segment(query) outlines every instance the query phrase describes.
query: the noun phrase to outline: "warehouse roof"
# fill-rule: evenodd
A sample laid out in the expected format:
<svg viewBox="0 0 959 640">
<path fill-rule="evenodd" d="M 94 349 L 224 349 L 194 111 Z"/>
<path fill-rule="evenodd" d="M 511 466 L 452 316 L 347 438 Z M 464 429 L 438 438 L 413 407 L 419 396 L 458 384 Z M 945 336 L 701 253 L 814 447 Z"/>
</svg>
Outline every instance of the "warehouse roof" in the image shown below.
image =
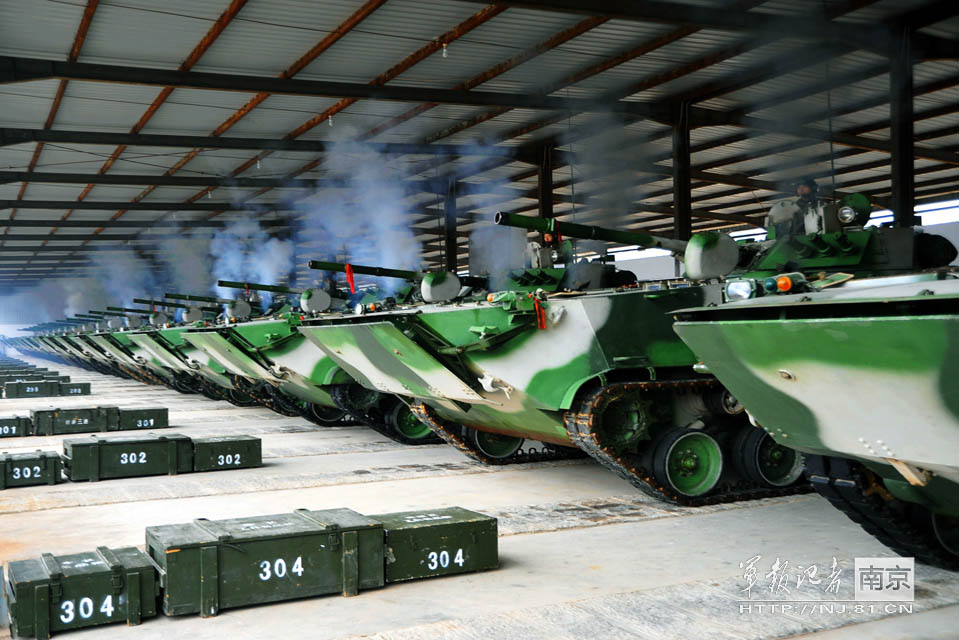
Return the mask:
<svg viewBox="0 0 959 640">
<path fill-rule="evenodd" d="M 200 3 L 184 0 L 6 0 L 0 11 L 0 288 L 87 273 L 94 256 L 128 247 L 152 261 L 167 239 L 253 215 L 269 235 L 294 239 L 300 280 L 319 241 L 299 234 L 338 207 L 353 212 L 387 199 L 405 225 L 413 226 L 424 263 L 443 264 L 453 231 L 462 247 L 452 255 L 463 266 L 469 234 L 501 210 L 673 234 L 673 141 L 676 122 L 686 118 L 691 130 L 692 230 L 760 224 L 767 207 L 801 177 L 815 176 L 824 192 L 863 191 L 879 206 L 889 206 L 891 192 L 890 67 L 904 41 L 911 47 L 914 100 L 915 196 L 917 204 L 954 199 L 959 189 L 959 5 L 952 0 L 735 0 L 688 0 L 682 3 L 561 0 L 491 3 L 457 0 L 211 0 Z M 362 237 L 363 221 L 356 218 L 357 232 L 336 242 Z M 553 196 L 541 208 L 540 187 Z M 457 222 L 444 236 L 444 220 Z"/>
</svg>

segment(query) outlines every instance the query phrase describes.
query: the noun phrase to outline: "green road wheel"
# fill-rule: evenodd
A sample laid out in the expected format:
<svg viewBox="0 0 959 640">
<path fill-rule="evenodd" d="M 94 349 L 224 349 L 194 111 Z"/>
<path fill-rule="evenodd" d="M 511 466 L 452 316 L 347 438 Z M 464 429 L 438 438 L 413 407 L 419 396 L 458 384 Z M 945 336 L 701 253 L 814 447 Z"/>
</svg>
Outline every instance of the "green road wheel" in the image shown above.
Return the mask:
<svg viewBox="0 0 959 640">
<path fill-rule="evenodd" d="M 714 438 L 701 430 L 684 428 L 675 428 L 664 433 L 659 436 L 653 457 L 654 474 L 657 480 L 673 491 L 686 496 L 701 496 L 713 489 L 719 481 L 723 468 L 723 457 L 721 448 Z"/>
<path fill-rule="evenodd" d="M 933 513 L 932 516 L 933 529 L 937 540 L 946 551 L 954 555 L 959 556 L 959 517 Z"/>
<path fill-rule="evenodd" d="M 467 437 L 477 450 L 489 458 L 502 459 L 509 458 L 519 450 L 525 439 L 517 437 L 480 431 L 472 429 L 467 429 Z"/>
<path fill-rule="evenodd" d="M 423 423 L 414 415 L 406 404 L 399 402 L 390 414 L 389 419 L 390 425 L 402 436 L 410 440 L 417 440 L 432 436 L 433 434 L 429 427 Z"/>
<path fill-rule="evenodd" d="M 778 443 L 763 429 L 750 426 L 744 426 L 733 442 L 733 459 L 736 468 L 746 479 L 766 487 L 783 487 L 793 484 L 802 476 L 804 461 L 800 453 Z"/>
<path fill-rule="evenodd" d="M 598 427 L 604 445 L 620 452 L 634 451 L 642 441 L 648 440 L 650 427 L 655 421 L 652 411 L 652 400 L 643 393 L 639 392 L 624 395 L 609 402 L 602 411 L 601 421 Z"/>
</svg>

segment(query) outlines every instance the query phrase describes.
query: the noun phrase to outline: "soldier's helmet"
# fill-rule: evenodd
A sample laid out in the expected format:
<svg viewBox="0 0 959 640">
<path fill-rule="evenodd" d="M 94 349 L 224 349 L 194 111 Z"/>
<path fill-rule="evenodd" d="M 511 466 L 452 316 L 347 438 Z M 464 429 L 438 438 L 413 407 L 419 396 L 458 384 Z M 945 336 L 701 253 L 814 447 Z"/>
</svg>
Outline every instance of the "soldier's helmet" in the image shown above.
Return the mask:
<svg viewBox="0 0 959 640">
<path fill-rule="evenodd" d="M 801 198 L 807 200 L 815 200 L 818 194 L 818 184 L 811 178 L 806 178 L 796 184 L 796 194 Z"/>
</svg>

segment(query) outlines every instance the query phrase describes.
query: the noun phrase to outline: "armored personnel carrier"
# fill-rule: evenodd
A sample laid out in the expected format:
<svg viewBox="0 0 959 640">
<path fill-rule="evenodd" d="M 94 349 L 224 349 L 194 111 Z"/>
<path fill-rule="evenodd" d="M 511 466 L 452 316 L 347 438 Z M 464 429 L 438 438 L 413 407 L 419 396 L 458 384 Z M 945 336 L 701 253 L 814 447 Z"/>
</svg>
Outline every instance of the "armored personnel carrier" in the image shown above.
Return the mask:
<svg viewBox="0 0 959 640">
<path fill-rule="evenodd" d="M 676 312 L 675 330 L 719 380 L 744 404 L 754 422 L 775 441 L 803 453 L 807 476 L 817 491 L 866 530 L 898 553 L 943 567 L 959 569 L 959 389 L 955 382 L 959 337 L 959 271 L 943 267 L 957 256 L 946 240 L 911 228 L 861 228 L 862 218 L 836 210 L 847 218 L 834 242 L 864 247 L 861 262 L 816 266 L 814 270 L 782 262 L 778 275 L 747 274 L 727 282 L 725 304 Z"/>
<path fill-rule="evenodd" d="M 651 495 L 689 505 L 793 492 L 802 464 L 784 447 L 780 464 L 763 475 L 748 466 L 753 458 L 739 453 L 755 443 L 742 441 L 749 428 L 741 407 L 712 376 L 692 371 L 696 356 L 674 335 L 670 313 L 694 301 L 696 305 L 721 302 L 722 284 L 691 285 L 688 279 L 636 284 L 634 278 L 601 262 L 571 264 L 567 269 L 546 264 L 538 250 L 539 267 L 509 271 L 500 290 L 473 296 L 468 290 L 448 300 L 339 317 L 306 320 L 298 329 L 365 387 L 404 398 L 416 415 L 439 435 L 471 457 L 492 464 L 573 456 L 585 452 Z M 697 277 L 717 276 L 736 267 L 739 255 L 736 243 L 723 235 L 691 243 L 686 266 Z M 564 223 L 563 235 L 616 241 L 686 251 L 687 242 Z M 500 214 L 498 223 L 550 233 L 557 241 L 560 229 L 553 221 Z M 531 452 L 520 449 L 526 439 L 545 443 L 547 448 Z"/>
<path fill-rule="evenodd" d="M 206 354 L 224 368 L 236 386 L 276 411 L 289 415 L 301 415 L 319 424 L 335 424 L 340 422 L 349 410 L 350 415 L 394 440 L 406 444 L 433 444 L 441 441 L 413 417 L 406 405 L 391 396 L 381 397 L 376 393 L 363 404 L 347 404 L 340 399 L 354 397 L 356 384 L 334 361 L 315 349 L 296 329 L 305 319 L 346 305 L 348 296 L 318 288 L 302 290 L 275 285 L 226 281 L 219 281 L 219 286 L 254 292 L 265 291 L 295 298 L 295 305 L 280 303 L 261 317 L 251 318 L 246 307 L 229 310 L 225 322 L 203 327 L 194 327 L 181 335 L 185 341 Z M 368 294 L 367 305 L 377 298 L 375 294 Z M 354 297 L 358 302 L 364 296 Z"/>
<path fill-rule="evenodd" d="M 228 401 L 239 406 L 247 406 L 257 404 L 255 400 L 236 389 L 222 367 L 182 339 L 182 334 L 191 326 L 219 313 L 221 308 L 214 306 L 191 305 L 165 300 L 133 299 L 137 303 L 150 306 L 153 310 L 148 317 L 148 321 L 140 326 L 130 326 L 120 335 L 112 336 L 114 340 L 128 342 L 137 349 L 142 358 L 149 358 L 151 364 L 159 363 L 169 375 L 161 381 L 182 393 L 199 393 L 213 399 Z M 183 310 L 179 322 L 175 321 L 175 315 L 162 310 L 157 312 L 156 307 Z M 108 310 L 143 313 L 143 309 L 108 307 Z"/>
</svg>

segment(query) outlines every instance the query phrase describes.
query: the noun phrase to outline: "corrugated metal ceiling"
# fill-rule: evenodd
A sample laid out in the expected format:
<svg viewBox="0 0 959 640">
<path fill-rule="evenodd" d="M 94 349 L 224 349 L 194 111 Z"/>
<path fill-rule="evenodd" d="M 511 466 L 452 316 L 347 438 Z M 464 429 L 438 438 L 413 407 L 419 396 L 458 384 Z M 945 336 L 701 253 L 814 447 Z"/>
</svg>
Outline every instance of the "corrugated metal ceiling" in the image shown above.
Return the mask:
<svg viewBox="0 0 959 640">
<path fill-rule="evenodd" d="M 656 103 L 681 95 L 713 94 L 693 105 L 721 112 L 738 111 L 827 133 L 880 125 L 858 134 L 869 140 L 888 141 L 888 61 L 877 54 L 849 48 L 827 59 L 802 64 L 803 56 L 821 53 L 825 44 L 794 38 L 702 28 L 665 40 L 684 25 L 610 19 L 515 66 L 507 62 L 588 18 L 584 15 L 510 8 L 481 20 L 463 35 L 449 31 L 485 9 L 480 3 L 455 1 L 387 0 L 368 14 L 294 77 L 365 84 L 417 51 L 435 47 L 390 80 L 390 84 L 448 90 L 486 71 L 487 77 L 473 90 L 526 96 L 549 90 L 554 96 L 577 98 L 618 95 L 633 101 Z M 314 120 L 340 101 L 334 98 L 274 95 L 237 119 L 223 135 L 280 139 L 299 129 L 300 140 L 350 140 L 376 131 L 376 141 L 402 143 L 430 140 L 440 144 L 496 144 L 534 152 L 523 160 L 493 160 L 475 155 L 434 160 L 424 155 L 394 155 L 383 161 L 382 171 L 398 182 L 449 177 L 483 185 L 484 194 L 470 194 L 465 185 L 456 203 L 465 231 L 497 208 L 534 212 L 536 201 L 524 193 L 536 187 L 535 145 L 545 142 L 576 152 L 571 165 L 559 155 L 553 173 L 556 212 L 572 213 L 571 194 L 607 194 L 575 205 L 577 219 L 589 218 L 598 201 L 633 202 L 619 218 L 634 225 L 651 214 L 662 228 L 661 213 L 648 211 L 648 206 L 671 207 L 671 179 L 642 170 L 644 161 L 670 167 L 670 128 L 662 123 L 603 115 L 441 104 L 400 122 L 415 104 L 364 99 L 333 115 L 331 124 Z M 64 60 L 79 40 L 78 61 L 174 70 L 200 42 L 208 45 L 192 70 L 276 77 L 366 5 L 362 0 L 248 0 L 211 42 L 203 40 L 231 1 L 100 0 L 84 38 L 77 35 L 87 1 L 6 0 L 0 4 L 0 55 Z M 737 187 L 746 177 L 776 186 L 807 174 L 827 176 L 837 167 L 836 184 L 889 194 L 888 154 L 724 125 L 692 130 L 693 166 L 716 174 L 716 181 L 694 180 L 694 214 L 756 212 L 777 197 L 779 190 Z M 0 85 L 0 127 L 40 129 L 50 118 L 55 131 L 129 132 L 139 120 L 144 134 L 209 136 L 253 97 L 251 93 L 176 88 L 148 118 L 143 115 L 162 92 L 157 87 L 72 80 L 65 84 L 62 102 L 52 111 L 60 80 L 48 79 Z M 268 153 L 256 164 L 254 150 L 206 149 L 193 156 L 187 147 L 129 146 L 105 169 L 116 146 L 50 142 L 38 154 L 34 143 L 0 147 L 0 171 L 36 171 L 65 173 L 161 176 L 323 177 L 330 174 L 319 153 L 288 151 Z M 280 183 L 265 192 L 253 187 L 219 187 L 208 198 L 198 186 L 109 185 L 0 182 L 0 200 L 46 200 L 66 203 L 59 209 L 18 209 L 16 220 L 59 221 L 76 202 L 228 203 L 246 199 L 259 204 L 306 197 L 321 204 L 329 191 L 298 190 Z M 917 114 L 936 109 L 938 114 L 915 123 L 920 146 L 954 154 L 959 146 L 959 60 L 921 61 L 914 66 L 915 87 L 937 86 L 915 98 Z M 124 244 L 148 255 L 156 249 L 152 237 L 169 229 L 107 227 L 94 236 L 92 227 L 6 226 L 0 250 L 18 255 L 39 246 L 78 248 L 87 242 L 57 240 L 58 235 L 84 236 L 96 246 L 121 244 L 109 236 L 141 236 Z M 797 17 L 828 11 L 851 28 L 873 26 L 897 14 L 938 4 L 927 0 L 825 1 L 772 0 L 756 5 L 754 12 Z M 445 188 L 425 182 L 392 205 L 435 241 Z M 240 219 L 246 214 L 230 211 L 127 211 L 74 209 L 68 220 L 125 221 Z M 945 200 L 959 192 L 959 164 L 918 158 L 917 192 L 923 193 L 923 183 L 938 181 L 933 197 Z M 953 17 L 923 27 L 922 34 L 959 39 L 959 19 Z M 304 212 L 284 210 L 256 216 L 294 221 Z M 51 233 L 47 242 L 16 240 L 17 235 Z M 687 5 L 728 7 L 726 0 L 685 1 Z M 422 255 L 431 264 L 442 258 L 434 243 Z M 434 42 L 445 34 L 451 38 L 445 57 Z M 29 264 L 49 262 L 50 253 L 35 253 Z M 37 271 L 22 271 L 24 284 L 34 282 Z M 833 78 L 853 80 L 826 89 Z M 625 53 L 647 44 L 640 56 Z M 14 281 L 4 275 L 0 289 Z"/>
</svg>

